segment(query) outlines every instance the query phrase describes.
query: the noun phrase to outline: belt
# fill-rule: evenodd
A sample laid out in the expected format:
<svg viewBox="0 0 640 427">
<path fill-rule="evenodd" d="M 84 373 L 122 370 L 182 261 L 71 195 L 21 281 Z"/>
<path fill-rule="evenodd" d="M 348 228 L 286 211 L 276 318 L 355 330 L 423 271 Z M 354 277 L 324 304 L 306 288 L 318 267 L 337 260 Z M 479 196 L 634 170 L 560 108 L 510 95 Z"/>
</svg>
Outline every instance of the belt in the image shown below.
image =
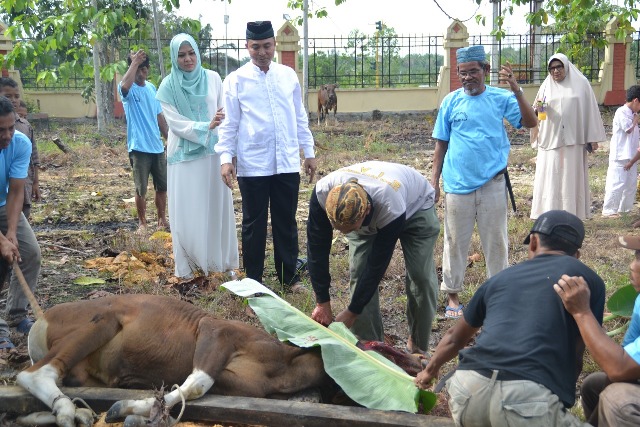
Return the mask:
<svg viewBox="0 0 640 427">
<path fill-rule="evenodd" d="M 507 167 L 504 168 L 495 174 L 494 178 L 500 176 L 500 175 L 504 175 L 507 171 Z"/>
<path fill-rule="evenodd" d="M 497 375 L 496 380 L 501 381 L 518 381 L 529 380 L 518 375 L 510 373 L 506 371 L 498 371 Z M 483 376 L 489 379 L 493 377 L 494 371 L 490 369 L 475 369 L 474 371 Z"/>
</svg>

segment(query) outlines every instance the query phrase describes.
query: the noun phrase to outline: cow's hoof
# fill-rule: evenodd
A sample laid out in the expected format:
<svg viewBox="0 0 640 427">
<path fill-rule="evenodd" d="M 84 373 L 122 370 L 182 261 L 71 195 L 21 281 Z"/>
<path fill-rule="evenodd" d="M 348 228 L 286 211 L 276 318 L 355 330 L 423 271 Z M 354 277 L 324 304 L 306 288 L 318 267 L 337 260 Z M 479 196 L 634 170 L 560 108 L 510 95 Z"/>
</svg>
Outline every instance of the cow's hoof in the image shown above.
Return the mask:
<svg viewBox="0 0 640 427">
<path fill-rule="evenodd" d="M 92 410 L 85 408 L 77 408 L 75 415 L 75 420 L 78 427 L 85 427 L 83 426 L 89 427 L 93 426 L 96 420 L 94 412 Z"/>
<path fill-rule="evenodd" d="M 149 419 L 145 417 L 140 415 L 128 415 L 125 419 L 123 425 L 123 427 L 146 427 L 148 424 Z"/>
<path fill-rule="evenodd" d="M 114 403 L 108 411 L 105 417 L 105 423 L 113 423 L 121 421 L 125 416 L 122 412 L 123 412 L 123 401 L 118 401 Z"/>
</svg>

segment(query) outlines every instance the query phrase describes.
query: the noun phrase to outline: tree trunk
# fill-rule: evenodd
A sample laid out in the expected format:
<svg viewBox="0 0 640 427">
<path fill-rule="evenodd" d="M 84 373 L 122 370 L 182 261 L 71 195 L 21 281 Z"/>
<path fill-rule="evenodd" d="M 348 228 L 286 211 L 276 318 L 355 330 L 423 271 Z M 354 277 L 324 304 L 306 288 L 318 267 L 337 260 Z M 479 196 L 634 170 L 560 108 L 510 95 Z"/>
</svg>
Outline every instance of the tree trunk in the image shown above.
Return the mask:
<svg viewBox="0 0 640 427">
<path fill-rule="evenodd" d="M 100 71 L 102 67 L 106 62 L 106 47 L 102 40 L 97 39 L 94 43 L 93 50 L 94 79 L 97 113 L 97 117 L 98 133 L 102 135 L 106 134 L 109 127 L 113 125 L 113 105 L 112 82 L 103 82 L 100 77 Z M 97 0 L 91 0 L 92 6 L 98 9 Z"/>
</svg>

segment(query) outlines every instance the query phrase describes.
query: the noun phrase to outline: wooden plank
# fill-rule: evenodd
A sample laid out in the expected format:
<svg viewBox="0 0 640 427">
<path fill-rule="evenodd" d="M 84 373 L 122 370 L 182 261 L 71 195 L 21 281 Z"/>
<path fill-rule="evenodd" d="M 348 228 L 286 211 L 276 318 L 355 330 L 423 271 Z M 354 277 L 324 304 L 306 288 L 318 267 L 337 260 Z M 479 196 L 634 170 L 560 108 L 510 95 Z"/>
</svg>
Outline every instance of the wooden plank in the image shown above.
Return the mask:
<svg viewBox="0 0 640 427">
<path fill-rule="evenodd" d="M 182 420 L 229 423 L 255 424 L 269 426 L 291 426 L 324 427 L 328 425 L 338 427 L 379 427 L 414 426 L 448 427 L 454 425 L 453 420 L 446 418 L 400 412 L 375 410 L 365 408 L 268 399 L 208 395 L 188 403 Z M 82 398 L 95 412 L 104 412 L 116 401 L 124 399 L 141 399 L 154 395 L 149 391 L 100 388 L 62 388 L 63 392 L 71 398 Z M 0 387 L 0 413 L 4 412 L 24 414 L 39 411 L 47 410 L 44 404 L 18 386 Z"/>
</svg>

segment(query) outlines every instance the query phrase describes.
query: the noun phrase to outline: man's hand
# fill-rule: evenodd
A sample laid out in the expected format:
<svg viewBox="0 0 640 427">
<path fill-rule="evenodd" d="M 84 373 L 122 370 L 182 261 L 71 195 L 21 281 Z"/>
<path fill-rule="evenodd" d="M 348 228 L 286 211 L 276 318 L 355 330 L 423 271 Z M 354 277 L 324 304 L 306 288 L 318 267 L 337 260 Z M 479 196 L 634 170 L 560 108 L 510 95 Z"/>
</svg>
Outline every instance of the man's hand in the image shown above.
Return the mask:
<svg viewBox="0 0 640 427">
<path fill-rule="evenodd" d="M 501 69 L 499 71 L 499 79 L 508 83 L 513 91 L 516 92 L 519 88 L 517 80 L 513 73 L 512 66 L 507 62 L 503 65 L 501 65 Z"/>
<path fill-rule="evenodd" d="M 233 182 L 236 178 L 236 173 L 235 166 L 231 163 L 225 163 L 221 165 L 221 174 L 223 182 L 231 189 L 233 189 Z"/>
<path fill-rule="evenodd" d="M 435 382 L 436 378 L 437 377 L 429 373 L 426 369 L 418 373 L 418 374 L 414 380 L 415 385 L 419 388 L 425 390 L 431 387 Z"/>
<path fill-rule="evenodd" d="M 324 303 L 318 303 L 312 313 L 311 318 L 324 326 L 327 326 L 333 322 L 333 317 L 330 302 L 326 302 Z"/>
<path fill-rule="evenodd" d="M 352 312 L 347 309 L 345 309 L 337 315 L 335 321 L 338 322 L 342 322 L 347 328 L 351 328 L 353 325 L 358 316 L 358 315 Z"/>
<path fill-rule="evenodd" d="M 435 191 L 434 198 L 434 204 L 437 204 L 440 198 L 440 189 L 439 182 L 432 182 L 431 184 Z"/>
<path fill-rule="evenodd" d="M 580 314 L 587 313 L 591 311 L 589 303 L 590 299 L 590 290 L 585 280 L 580 276 L 576 277 L 576 276 L 571 277 L 567 275 L 563 275 L 554 286 L 554 289 L 561 299 L 566 309 L 571 315 L 575 316 Z"/>
<path fill-rule="evenodd" d="M 144 50 L 140 49 L 140 50 L 134 53 L 135 52 L 130 52 L 129 56 L 131 59 L 131 66 L 135 66 L 136 68 L 146 60 L 147 56 Z"/>
<path fill-rule="evenodd" d="M 38 202 L 42 200 L 41 193 L 38 181 L 34 181 L 32 185 L 32 192 L 31 196 L 32 200 Z"/>
<path fill-rule="evenodd" d="M 20 254 L 17 246 L 12 241 L 7 238 L 0 238 L 0 254 L 11 266 L 15 260 L 16 261 L 21 262 Z"/>
<path fill-rule="evenodd" d="M 306 175 L 309 176 L 309 183 L 313 182 L 317 166 L 317 163 L 315 158 L 306 158 L 303 163 L 303 169 Z"/>
</svg>

